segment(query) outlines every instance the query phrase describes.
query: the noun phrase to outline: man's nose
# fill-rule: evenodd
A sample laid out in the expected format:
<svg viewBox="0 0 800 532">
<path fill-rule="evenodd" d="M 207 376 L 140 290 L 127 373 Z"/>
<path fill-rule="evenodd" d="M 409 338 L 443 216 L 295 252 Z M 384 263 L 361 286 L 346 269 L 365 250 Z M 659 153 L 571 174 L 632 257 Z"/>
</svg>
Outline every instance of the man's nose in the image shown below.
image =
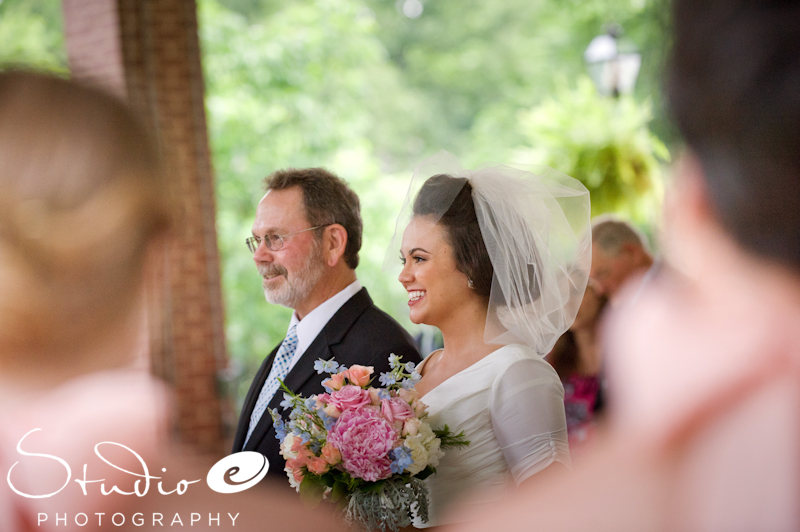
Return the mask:
<svg viewBox="0 0 800 532">
<path fill-rule="evenodd" d="M 259 262 L 271 262 L 274 258 L 273 252 L 268 247 L 266 244 L 265 239 L 262 239 L 259 243 L 253 255 L 254 261 Z"/>
</svg>

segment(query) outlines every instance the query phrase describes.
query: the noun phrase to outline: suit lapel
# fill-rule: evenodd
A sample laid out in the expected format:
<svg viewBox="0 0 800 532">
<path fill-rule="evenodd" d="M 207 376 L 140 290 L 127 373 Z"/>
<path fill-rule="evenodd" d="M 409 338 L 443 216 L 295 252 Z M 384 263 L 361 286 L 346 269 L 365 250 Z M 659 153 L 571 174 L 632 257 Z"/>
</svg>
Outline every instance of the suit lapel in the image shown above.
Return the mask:
<svg viewBox="0 0 800 532">
<path fill-rule="evenodd" d="M 275 355 L 280 347 L 279 343 L 263 361 L 249 389 L 242 408 L 238 424 L 233 448 L 235 451 L 241 449 L 248 431 L 251 415 L 258 397 L 271 368 Z"/>
<path fill-rule="evenodd" d="M 355 321 L 373 303 L 364 287 L 341 307 L 328 322 L 309 346 L 287 375 L 284 382 L 293 391 L 300 393 L 314 377 L 321 378 L 314 369 L 314 364 L 317 359 L 322 358 L 326 360 L 330 358 L 330 347 L 340 343 Z M 269 432 L 272 426 L 271 416 L 266 411 L 253 432 L 245 450 L 254 450 Z M 283 414 L 279 406 L 283 398 L 283 391 L 280 388 L 270 402 L 268 409 L 274 409 Z M 256 398 L 267 376 L 271 363 L 271 359 L 264 363 L 268 367 L 260 379 L 261 383 L 254 394 Z M 256 400 L 252 399 L 251 404 L 247 403 L 248 420 Z"/>
</svg>

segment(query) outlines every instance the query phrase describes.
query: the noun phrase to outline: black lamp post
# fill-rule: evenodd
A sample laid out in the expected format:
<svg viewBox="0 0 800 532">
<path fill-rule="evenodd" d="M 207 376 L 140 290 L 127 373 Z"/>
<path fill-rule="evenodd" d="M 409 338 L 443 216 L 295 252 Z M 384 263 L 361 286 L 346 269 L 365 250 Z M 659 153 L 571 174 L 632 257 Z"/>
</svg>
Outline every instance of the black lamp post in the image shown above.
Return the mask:
<svg viewBox="0 0 800 532">
<path fill-rule="evenodd" d="M 627 50 L 621 50 L 619 38 L 621 31 L 618 26 L 611 26 L 605 33 L 596 37 L 592 40 L 584 53 L 584 57 L 590 74 L 598 90 L 602 94 L 615 97 L 632 92 L 638 75 L 641 63 L 641 55 L 632 47 L 627 47 Z"/>
</svg>

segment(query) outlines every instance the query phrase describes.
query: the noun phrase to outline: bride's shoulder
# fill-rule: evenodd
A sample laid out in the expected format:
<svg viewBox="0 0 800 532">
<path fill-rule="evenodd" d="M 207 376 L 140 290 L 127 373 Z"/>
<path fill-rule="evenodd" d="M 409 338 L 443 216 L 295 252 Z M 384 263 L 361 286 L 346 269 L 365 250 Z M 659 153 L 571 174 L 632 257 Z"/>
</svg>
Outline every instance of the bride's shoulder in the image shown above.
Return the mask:
<svg viewBox="0 0 800 532">
<path fill-rule="evenodd" d="M 555 373 L 551 365 L 533 349 L 525 345 L 517 344 L 509 344 L 496 351 L 496 364 L 501 367 L 503 372 L 523 370 L 523 367 L 527 369 L 526 373 L 534 372 L 538 374 L 547 373 L 545 374 Z"/>
</svg>

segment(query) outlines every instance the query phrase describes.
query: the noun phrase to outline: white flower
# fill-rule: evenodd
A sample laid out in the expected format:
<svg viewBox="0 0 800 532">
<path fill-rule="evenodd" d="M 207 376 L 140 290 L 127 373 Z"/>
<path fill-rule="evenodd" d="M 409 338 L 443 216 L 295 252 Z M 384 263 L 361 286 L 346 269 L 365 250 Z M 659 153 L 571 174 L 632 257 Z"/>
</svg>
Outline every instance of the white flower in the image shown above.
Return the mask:
<svg viewBox="0 0 800 532">
<path fill-rule="evenodd" d="M 293 452 L 292 449 L 296 440 L 301 439 L 292 433 L 288 433 L 284 439 L 280 446 L 280 453 L 284 458 L 286 460 L 293 459 L 297 458 L 297 452 Z"/>
<path fill-rule="evenodd" d="M 290 485 L 294 489 L 299 492 L 300 486 L 300 482 L 297 482 L 294 477 L 293 471 L 287 466 L 283 469 L 287 475 Z"/>
<path fill-rule="evenodd" d="M 418 433 L 405 439 L 405 446 L 410 450 L 413 463 L 407 467 L 408 472 L 413 475 L 418 473 L 426 467 L 428 463 L 428 452 L 422 440 L 422 436 Z"/>
</svg>

